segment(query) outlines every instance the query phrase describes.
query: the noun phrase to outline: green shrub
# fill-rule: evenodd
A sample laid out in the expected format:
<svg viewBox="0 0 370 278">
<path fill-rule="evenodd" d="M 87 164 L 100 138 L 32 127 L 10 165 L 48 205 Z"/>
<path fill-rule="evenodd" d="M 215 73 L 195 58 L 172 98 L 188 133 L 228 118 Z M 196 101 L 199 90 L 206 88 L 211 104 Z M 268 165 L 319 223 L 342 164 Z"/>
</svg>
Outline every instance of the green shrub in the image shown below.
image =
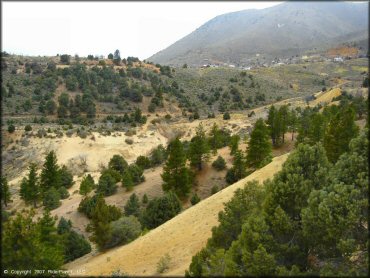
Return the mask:
<svg viewBox="0 0 370 278">
<path fill-rule="evenodd" d="M 70 188 L 74 184 L 73 180 L 73 176 L 72 174 L 64 164 L 59 171 L 61 180 L 61 185 L 66 188 Z"/>
<path fill-rule="evenodd" d="M 82 195 L 86 195 L 90 192 L 95 188 L 95 184 L 93 179 L 91 175 L 89 174 L 86 176 L 85 176 L 81 182 L 80 187 L 79 193 Z"/>
<path fill-rule="evenodd" d="M 61 199 L 65 199 L 69 197 L 70 195 L 68 191 L 65 187 L 60 187 L 58 190 L 58 192 L 60 196 Z"/>
<path fill-rule="evenodd" d="M 15 130 L 15 126 L 12 124 L 11 123 L 8 127 L 8 131 L 9 133 L 13 133 Z"/>
<path fill-rule="evenodd" d="M 155 198 L 149 202 L 147 207 L 143 214 L 142 220 L 145 227 L 152 229 L 164 223 L 178 214 L 182 209 L 181 203 L 175 193 L 171 191 L 160 198 Z"/>
<path fill-rule="evenodd" d="M 100 193 L 104 195 L 104 196 L 108 196 L 113 195 L 117 190 L 117 186 L 116 181 L 108 172 L 104 173 L 100 176 L 99 181 L 97 187 L 97 193 Z"/>
<path fill-rule="evenodd" d="M 168 253 L 161 257 L 157 264 L 157 272 L 159 273 L 163 273 L 170 268 L 169 267 L 169 266 L 171 262 L 171 258 Z"/>
<path fill-rule="evenodd" d="M 32 131 L 32 129 L 31 125 L 26 125 L 25 128 L 26 133 L 27 132 Z"/>
<path fill-rule="evenodd" d="M 135 216 L 132 215 L 127 217 L 126 216 L 122 217 L 117 220 L 110 223 L 111 230 L 110 235 L 110 239 L 106 245 L 107 249 L 115 246 L 129 243 L 141 235 L 141 224 Z"/>
<path fill-rule="evenodd" d="M 211 189 L 211 193 L 212 195 L 218 192 L 219 190 L 218 186 L 216 185 L 214 185 Z"/>
<path fill-rule="evenodd" d="M 148 157 L 144 156 L 139 156 L 136 160 L 135 164 L 139 166 L 143 169 L 147 169 L 151 167 L 151 162 Z"/>
<path fill-rule="evenodd" d="M 223 120 L 230 120 L 231 118 L 229 112 L 225 112 L 223 116 Z"/>
<path fill-rule="evenodd" d="M 44 195 L 43 202 L 43 204 L 47 209 L 52 210 L 60 206 L 61 205 L 60 198 L 60 194 L 57 189 L 54 188 L 56 187 L 52 187 L 46 191 Z"/>
<path fill-rule="evenodd" d="M 199 201 L 200 203 L 200 199 L 199 196 L 195 193 L 194 193 L 191 198 L 190 201 L 192 205 L 194 205 L 198 203 Z"/>
<path fill-rule="evenodd" d="M 78 210 L 79 212 L 83 213 L 90 219 L 92 218 L 92 214 L 95 207 L 98 199 L 98 195 L 95 195 L 91 197 L 86 197 L 83 199 L 81 201 L 79 205 Z"/>
<path fill-rule="evenodd" d="M 221 171 L 225 169 L 226 167 L 226 163 L 224 159 L 220 156 L 218 156 L 216 160 L 212 163 L 212 167 L 216 169 L 217 171 Z"/>
</svg>

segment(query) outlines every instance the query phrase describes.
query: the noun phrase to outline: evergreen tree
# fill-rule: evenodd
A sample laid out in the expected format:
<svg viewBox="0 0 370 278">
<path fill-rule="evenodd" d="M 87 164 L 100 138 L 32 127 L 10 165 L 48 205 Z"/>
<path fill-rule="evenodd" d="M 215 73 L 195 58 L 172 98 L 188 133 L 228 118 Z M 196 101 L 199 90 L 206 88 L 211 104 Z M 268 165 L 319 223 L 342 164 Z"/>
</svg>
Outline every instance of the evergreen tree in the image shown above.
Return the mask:
<svg viewBox="0 0 370 278">
<path fill-rule="evenodd" d="M 64 165 L 60 168 L 59 173 L 61 182 L 61 186 L 64 186 L 65 188 L 69 188 L 74 184 L 73 179 L 73 175 L 69 169 Z"/>
<path fill-rule="evenodd" d="M 145 204 L 149 203 L 148 202 L 148 198 L 147 194 L 144 194 L 142 199 L 142 203 Z"/>
<path fill-rule="evenodd" d="M 36 164 L 32 163 L 29 167 L 29 171 L 28 178 L 23 178 L 20 188 L 20 195 L 23 200 L 27 203 L 32 203 L 35 208 L 38 200 L 39 200 L 40 196 L 40 191 L 39 178 L 37 174 L 37 168 Z"/>
<path fill-rule="evenodd" d="M 0 177 L 1 193 L 1 201 L 4 205 L 6 208 L 7 204 L 11 201 L 11 195 L 9 191 L 9 187 L 8 182 L 6 178 L 6 177 L 1 176 L 3 177 Z"/>
<path fill-rule="evenodd" d="M 191 139 L 189 150 L 189 157 L 191 166 L 195 167 L 199 170 L 198 171 L 202 170 L 202 163 L 208 159 L 210 150 L 208 144 L 202 124 L 200 124 L 197 129 L 196 131 L 196 135 Z"/>
<path fill-rule="evenodd" d="M 226 180 L 228 184 L 232 184 L 241 179 L 245 177 L 247 173 L 246 170 L 246 163 L 242 153 L 239 149 L 235 154 L 232 168 L 230 168 L 227 172 L 226 176 Z"/>
<path fill-rule="evenodd" d="M 24 213 L 19 213 L 4 223 L 2 234 L 2 269 L 60 269 L 64 263 L 63 256 L 63 250 L 59 242 L 58 238 L 54 236 L 56 229 L 46 223 L 40 224 L 33 222 L 34 212 L 27 211 Z"/>
<path fill-rule="evenodd" d="M 133 193 L 130 197 L 125 206 L 124 207 L 124 214 L 127 216 L 134 215 L 135 217 L 139 217 L 140 213 L 140 203 L 139 199 L 135 193 Z"/>
<path fill-rule="evenodd" d="M 163 172 L 161 176 L 163 180 L 162 188 L 165 192 L 172 190 L 181 198 L 186 197 L 190 190 L 192 181 L 191 176 L 190 170 L 186 166 L 186 158 L 182 143 L 177 137 L 170 145 L 169 152 L 169 156 L 167 161 L 164 167 Z"/>
<path fill-rule="evenodd" d="M 234 155 L 238 150 L 240 140 L 240 136 L 238 135 L 235 135 L 231 136 L 229 145 L 230 149 L 230 155 Z"/>
<path fill-rule="evenodd" d="M 272 156 L 271 154 L 272 150 L 269 136 L 269 132 L 267 127 L 262 119 L 258 119 L 251 134 L 251 137 L 247 149 L 247 154 L 246 158 L 247 166 L 255 169 L 260 168 L 267 164 L 271 161 Z"/>
<path fill-rule="evenodd" d="M 149 202 L 147 207 L 143 214 L 143 222 L 146 227 L 150 229 L 156 228 L 158 226 L 164 223 L 178 214 L 182 209 L 181 203 L 176 195 L 171 191 L 159 198 L 155 198 Z"/>
<path fill-rule="evenodd" d="M 104 173 L 100 176 L 96 191 L 97 193 L 101 193 L 105 196 L 109 196 L 112 195 L 117 192 L 117 187 L 116 180 L 108 173 Z"/>
<path fill-rule="evenodd" d="M 133 190 L 132 189 L 134 185 L 134 184 L 130 171 L 127 169 L 126 169 L 123 174 L 122 177 L 122 186 L 125 187 L 127 191 Z"/>
<path fill-rule="evenodd" d="M 47 191 L 48 189 L 52 187 L 59 188 L 61 185 L 61 179 L 60 174 L 59 167 L 57 163 L 57 159 L 56 155 L 54 151 L 50 151 L 47 155 L 43 167 L 41 174 L 40 182 L 41 188 L 43 192 Z"/>
<path fill-rule="evenodd" d="M 43 204 L 47 210 L 52 210 L 60 206 L 61 204 L 60 200 L 61 198 L 60 194 L 56 188 L 55 187 L 51 187 L 51 188 L 44 192 L 43 197 Z"/>
<path fill-rule="evenodd" d="M 210 132 L 210 137 L 209 142 L 211 150 L 212 148 L 213 154 L 216 154 L 219 147 L 221 143 L 220 132 L 218 127 L 216 123 L 214 123 Z"/>
<path fill-rule="evenodd" d="M 271 140 L 272 138 L 272 144 L 275 146 L 277 144 L 278 136 L 279 132 L 276 119 L 277 119 L 277 116 L 278 112 L 276 109 L 274 105 L 272 105 L 269 110 L 267 122 L 268 126 L 269 125 Z"/>
<path fill-rule="evenodd" d="M 298 119 L 296 110 L 291 110 L 288 117 L 288 129 L 292 134 L 292 142 L 294 139 L 294 135 L 297 129 L 298 123 Z"/>
<path fill-rule="evenodd" d="M 124 156 L 118 155 L 114 155 L 110 160 L 108 166 L 109 168 L 117 171 L 122 174 L 123 174 L 124 170 L 128 167 L 128 163 L 126 161 L 123 157 Z"/>
<path fill-rule="evenodd" d="M 91 175 L 89 174 L 86 176 L 85 176 L 81 182 L 80 187 L 80 191 L 79 189 L 80 194 L 85 196 L 89 193 L 95 188 L 95 184 L 93 179 Z"/>
<path fill-rule="evenodd" d="M 278 136 L 282 142 L 283 144 L 285 140 L 285 133 L 287 132 L 288 128 L 289 117 L 289 113 L 287 105 L 284 105 L 280 107 L 278 113 L 278 119 L 280 120 L 279 127 L 280 127 Z"/>
<path fill-rule="evenodd" d="M 117 219 L 112 219 L 112 215 L 111 215 L 109 206 L 107 206 L 103 197 L 100 194 L 92 213 L 92 229 L 93 233 L 92 240 L 97 243 L 100 250 L 106 248 L 106 244 L 109 242 L 111 235 L 110 236 L 111 231 L 111 227 L 109 223 L 111 221 L 116 220 L 121 216 L 115 217 Z"/>
<path fill-rule="evenodd" d="M 341 154 L 349 150 L 349 144 L 350 140 L 357 136 L 359 129 L 355 123 L 355 113 L 350 106 L 345 107 L 332 118 L 329 122 L 325 132 L 323 144 L 327 154 L 328 158 L 331 162 L 336 162 Z"/>
</svg>

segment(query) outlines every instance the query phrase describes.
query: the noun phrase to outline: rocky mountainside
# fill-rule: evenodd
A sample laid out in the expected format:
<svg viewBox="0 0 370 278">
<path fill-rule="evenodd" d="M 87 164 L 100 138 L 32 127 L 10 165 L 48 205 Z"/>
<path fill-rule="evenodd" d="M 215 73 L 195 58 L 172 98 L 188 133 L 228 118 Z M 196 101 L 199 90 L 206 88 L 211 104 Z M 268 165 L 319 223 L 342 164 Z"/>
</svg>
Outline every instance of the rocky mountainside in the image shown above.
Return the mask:
<svg viewBox="0 0 370 278">
<path fill-rule="evenodd" d="M 345 42 L 361 42 L 368 40 L 368 3 L 324 2 L 287 2 L 276 6 L 259 10 L 251 9 L 220 15 L 207 22 L 196 30 L 167 48 L 147 59 L 156 63 L 172 65 L 181 65 L 185 63 L 189 65 L 201 65 L 207 63 L 221 63 L 248 64 L 249 61 L 257 56 L 272 60 L 276 57 L 289 57 L 303 54 L 306 50 L 323 49 Z"/>
</svg>

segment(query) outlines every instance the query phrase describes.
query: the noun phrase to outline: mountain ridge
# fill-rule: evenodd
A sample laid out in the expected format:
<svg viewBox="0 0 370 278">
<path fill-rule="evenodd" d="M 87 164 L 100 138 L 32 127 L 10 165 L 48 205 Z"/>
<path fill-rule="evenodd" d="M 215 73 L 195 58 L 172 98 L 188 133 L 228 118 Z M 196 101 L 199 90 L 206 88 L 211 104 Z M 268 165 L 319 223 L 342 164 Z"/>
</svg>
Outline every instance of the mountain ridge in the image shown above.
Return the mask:
<svg viewBox="0 0 370 278">
<path fill-rule="evenodd" d="M 221 61 L 225 63 L 246 63 L 258 53 L 271 58 L 275 56 L 287 56 L 300 55 L 306 51 L 315 48 L 327 48 L 338 43 L 344 43 L 351 39 L 352 34 L 361 33 L 360 40 L 367 39 L 367 27 L 368 17 L 366 11 L 367 3 L 361 3 L 355 4 L 343 2 L 337 3 L 325 2 L 307 3 L 288 2 L 260 10 L 253 9 L 238 11 L 217 16 L 207 22 L 188 35 L 161 51 L 148 58 L 151 62 L 178 66 L 186 63 L 190 65 L 202 65 L 205 59 Z M 346 36 L 350 39 L 340 39 Z"/>
</svg>

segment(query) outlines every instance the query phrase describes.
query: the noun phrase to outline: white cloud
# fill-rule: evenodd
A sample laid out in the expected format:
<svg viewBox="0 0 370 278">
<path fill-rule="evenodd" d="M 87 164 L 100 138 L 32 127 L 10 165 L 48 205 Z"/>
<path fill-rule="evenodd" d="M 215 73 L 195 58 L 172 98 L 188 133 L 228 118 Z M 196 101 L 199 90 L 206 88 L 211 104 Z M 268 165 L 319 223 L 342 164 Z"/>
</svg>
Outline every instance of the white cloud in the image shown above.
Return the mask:
<svg viewBox="0 0 370 278">
<path fill-rule="evenodd" d="M 3 50 L 12 53 L 28 55 L 55 55 L 59 53 L 78 54 L 83 57 L 92 54 L 99 54 L 106 55 L 116 49 L 120 50 L 122 57 L 135 56 L 144 59 L 165 48 L 188 34 L 209 20 L 218 15 L 235 11 L 254 8 L 263 8 L 279 4 L 279 2 L 129 2 L 36 2 L 3 2 L 2 21 L 2 34 Z"/>
</svg>

